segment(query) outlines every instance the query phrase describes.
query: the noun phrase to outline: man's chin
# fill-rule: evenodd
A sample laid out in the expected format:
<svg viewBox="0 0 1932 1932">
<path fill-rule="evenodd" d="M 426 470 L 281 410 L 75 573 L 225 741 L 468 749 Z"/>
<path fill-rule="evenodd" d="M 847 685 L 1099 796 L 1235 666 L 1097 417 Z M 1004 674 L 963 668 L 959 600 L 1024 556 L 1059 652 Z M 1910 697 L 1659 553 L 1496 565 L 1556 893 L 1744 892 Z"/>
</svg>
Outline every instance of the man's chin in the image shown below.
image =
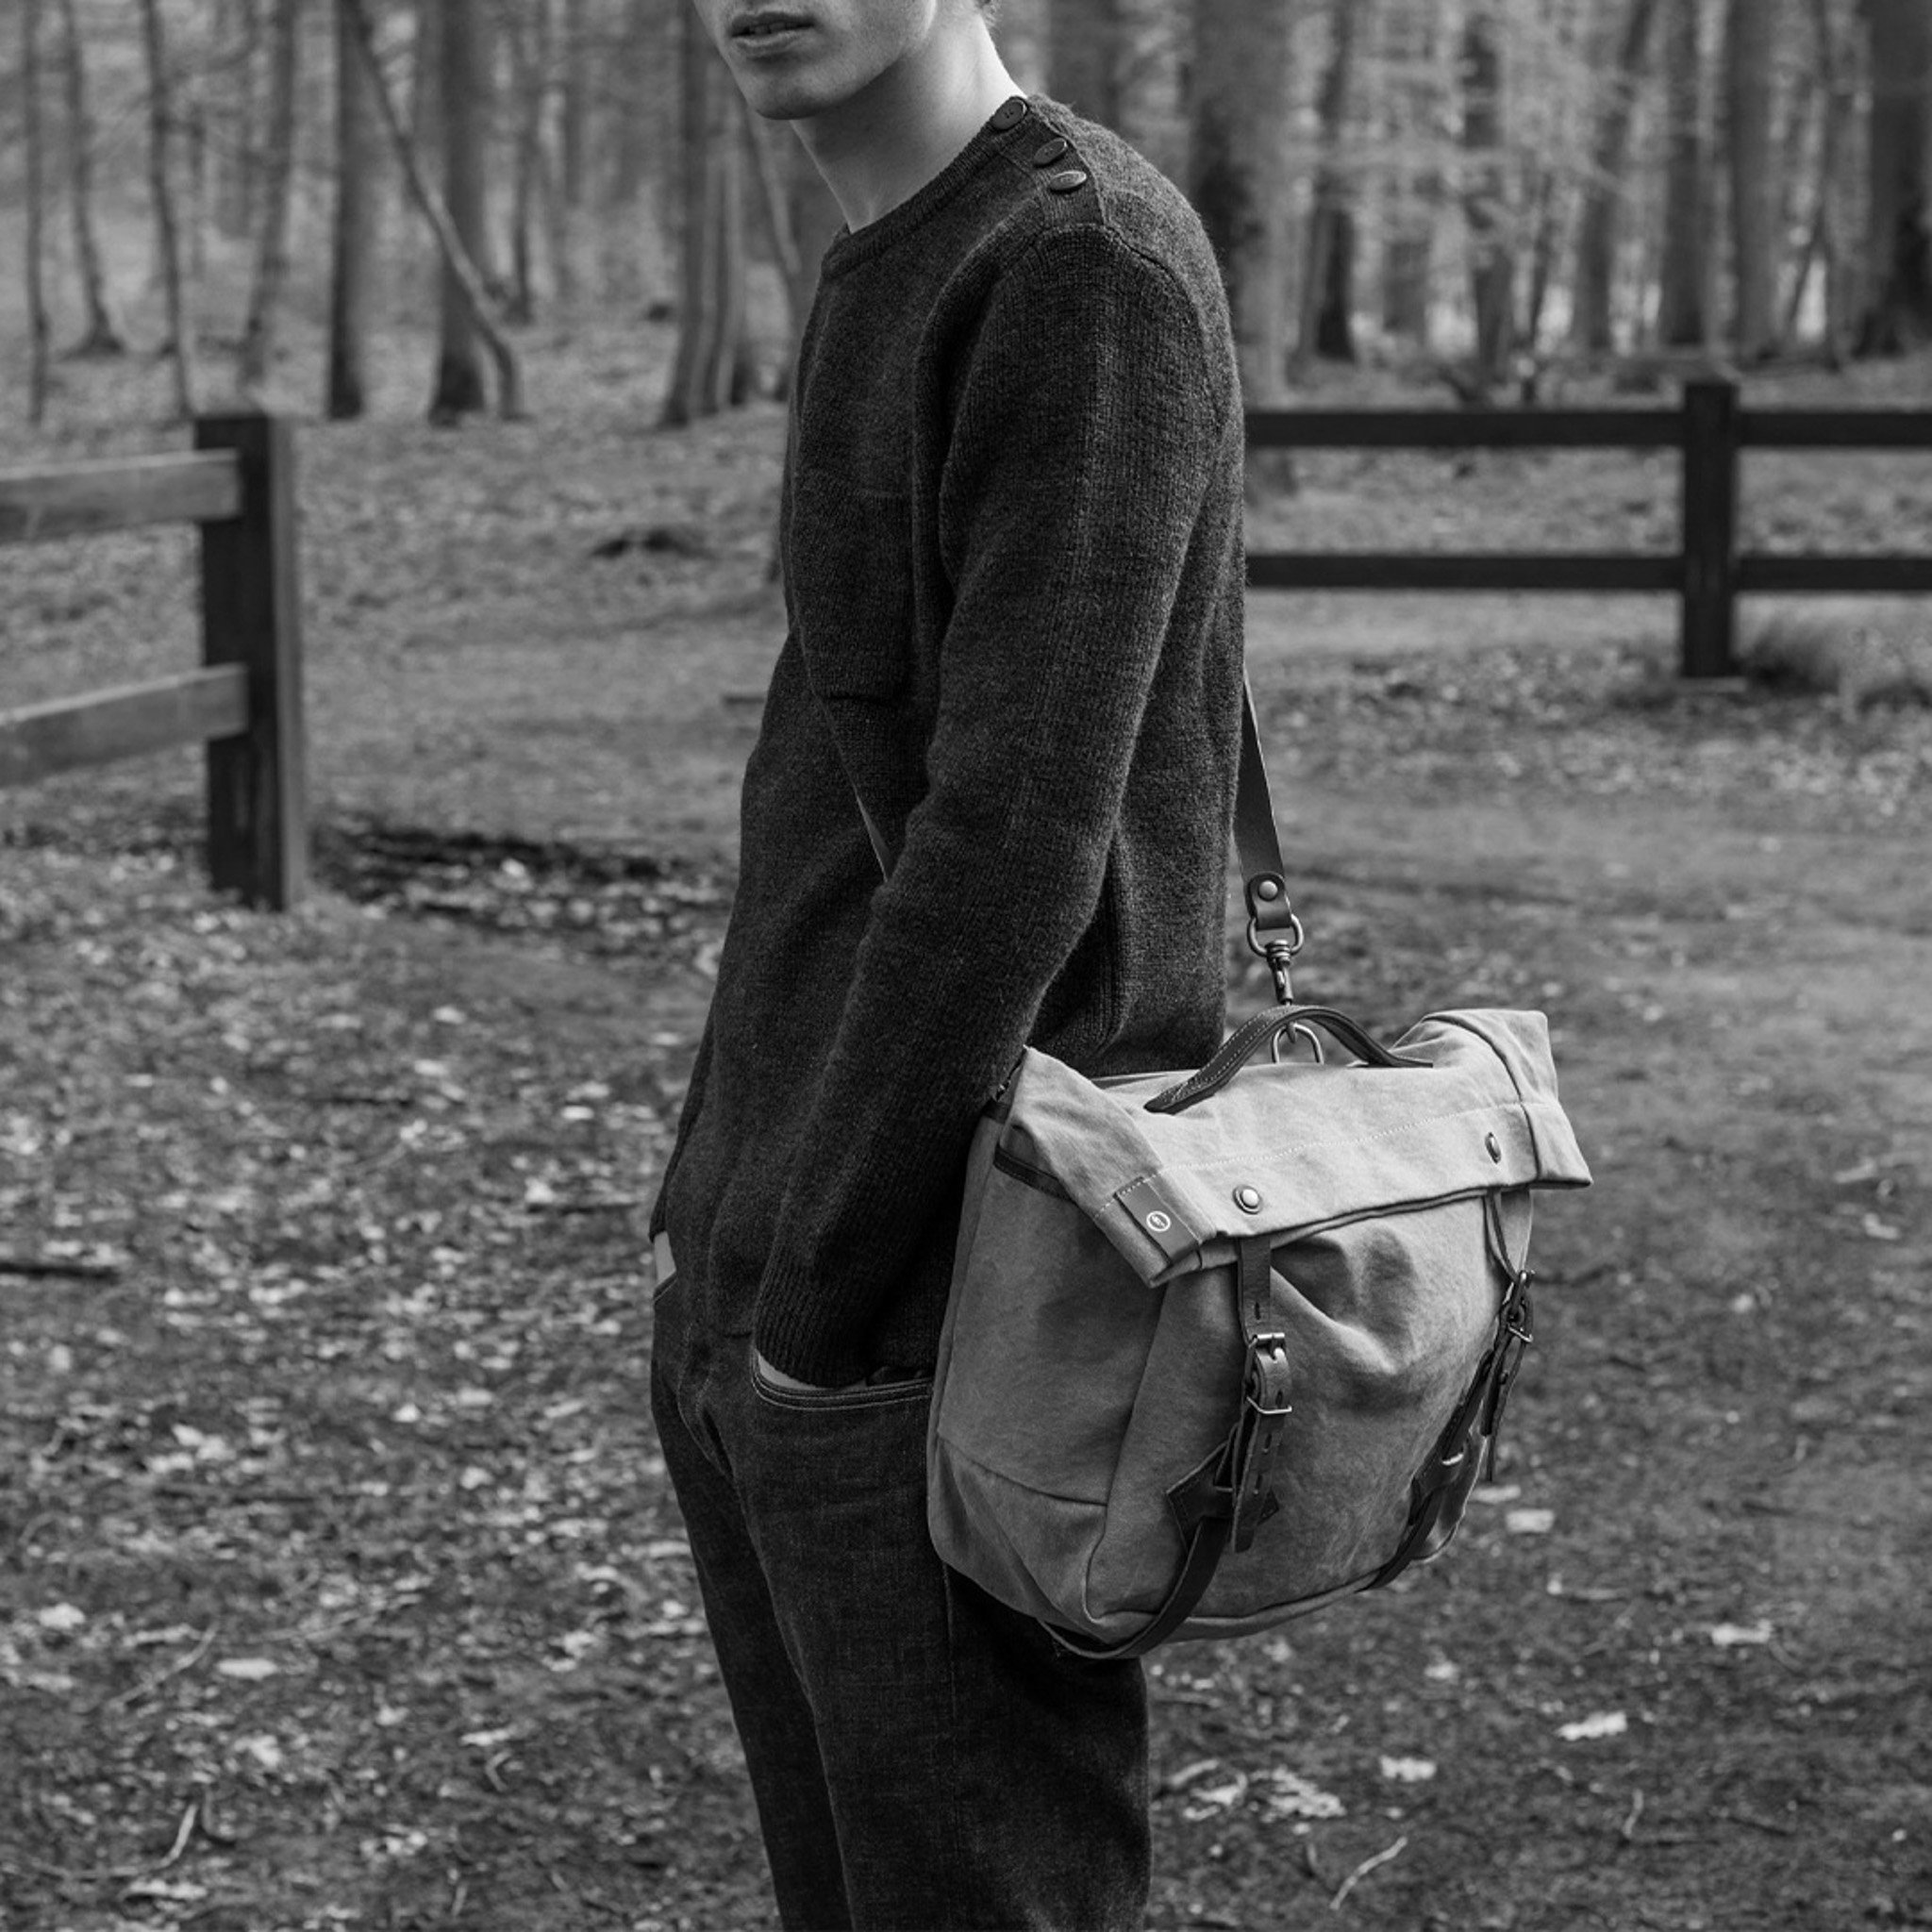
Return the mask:
<svg viewBox="0 0 1932 1932">
<path fill-rule="evenodd" d="M 762 119 L 776 122 L 794 122 L 820 114 L 838 104 L 838 92 L 821 85 L 816 87 L 801 76 L 752 76 L 742 88 L 748 107 Z"/>
</svg>

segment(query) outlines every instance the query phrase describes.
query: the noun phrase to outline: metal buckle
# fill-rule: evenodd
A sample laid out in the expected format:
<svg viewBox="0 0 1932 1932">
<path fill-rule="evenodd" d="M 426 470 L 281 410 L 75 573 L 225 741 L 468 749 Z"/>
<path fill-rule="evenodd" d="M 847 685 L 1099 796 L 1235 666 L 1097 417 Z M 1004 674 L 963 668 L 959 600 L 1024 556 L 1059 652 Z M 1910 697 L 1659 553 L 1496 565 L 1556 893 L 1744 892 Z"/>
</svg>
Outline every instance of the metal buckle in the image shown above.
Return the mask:
<svg viewBox="0 0 1932 1932">
<path fill-rule="evenodd" d="M 1247 944 L 1253 953 L 1266 961 L 1274 977 L 1277 1004 L 1291 1004 L 1293 999 L 1291 967 L 1293 959 L 1304 947 L 1306 937 L 1302 923 L 1291 908 L 1287 908 L 1287 926 L 1281 936 L 1263 940 L 1258 929 L 1258 915 L 1251 912 L 1246 928 Z"/>
<path fill-rule="evenodd" d="M 1287 1337 L 1284 1331 L 1264 1331 L 1250 1338 L 1244 1382 L 1244 1405 L 1254 1415 L 1263 1418 L 1277 1418 L 1292 1413 L 1292 1406 L 1285 1401 L 1276 1406 L 1261 1400 L 1265 1386 L 1263 1359 L 1285 1370 L 1288 1365 Z"/>
</svg>

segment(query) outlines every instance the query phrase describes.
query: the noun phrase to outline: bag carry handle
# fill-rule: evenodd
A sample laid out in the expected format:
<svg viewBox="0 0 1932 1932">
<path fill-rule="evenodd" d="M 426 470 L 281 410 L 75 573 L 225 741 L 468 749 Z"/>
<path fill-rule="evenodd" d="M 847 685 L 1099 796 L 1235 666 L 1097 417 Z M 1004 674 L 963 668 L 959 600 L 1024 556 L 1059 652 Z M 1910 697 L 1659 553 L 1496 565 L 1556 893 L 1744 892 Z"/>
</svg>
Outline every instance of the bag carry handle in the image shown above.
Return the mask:
<svg viewBox="0 0 1932 1932">
<path fill-rule="evenodd" d="M 1223 1089 L 1266 1041 L 1278 1041 L 1282 1035 L 1318 1026 L 1367 1065 L 1387 1069 L 1422 1067 L 1428 1063 L 1395 1052 L 1377 1041 L 1353 1019 L 1336 1009 L 1321 1006 L 1288 1004 L 1268 1008 L 1241 1025 L 1200 1070 L 1146 1101 L 1144 1111 L 1176 1114 Z"/>
</svg>

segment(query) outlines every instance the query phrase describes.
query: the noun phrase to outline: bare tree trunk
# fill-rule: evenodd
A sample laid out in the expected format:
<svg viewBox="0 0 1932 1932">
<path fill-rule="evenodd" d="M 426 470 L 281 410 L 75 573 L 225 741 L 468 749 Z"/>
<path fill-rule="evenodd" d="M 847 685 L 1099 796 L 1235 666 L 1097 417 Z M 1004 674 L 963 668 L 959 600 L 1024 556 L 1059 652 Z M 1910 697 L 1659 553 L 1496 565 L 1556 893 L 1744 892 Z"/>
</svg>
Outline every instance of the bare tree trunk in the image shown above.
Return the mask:
<svg viewBox="0 0 1932 1932">
<path fill-rule="evenodd" d="M 260 175 L 257 95 L 258 51 L 261 36 L 258 0 L 215 0 L 212 14 L 212 57 L 207 100 L 197 102 L 197 170 L 206 180 L 208 208 L 218 235 L 233 241 L 258 231 Z"/>
<path fill-rule="evenodd" d="M 566 208 L 575 213 L 586 207 L 589 172 L 593 54 L 587 27 L 585 0 L 562 0 L 561 35 L 562 87 L 559 133 L 559 175 L 561 197 Z"/>
<path fill-rule="evenodd" d="M 627 208 L 634 206 L 643 192 L 650 158 L 647 118 L 641 99 L 634 92 L 652 64 L 662 58 L 657 30 L 659 25 L 652 0 L 627 0 L 624 25 L 621 66 L 627 87 L 633 91 L 625 100 L 618 117 L 609 198 L 614 207 Z"/>
<path fill-rule="evenodd" d="M 375 274 L 375 172 L 380 136 L 368 65 L 358 52 L 353 17 L 343 0 L 336 0 L 336 197 L 332 226 L 327 360 L 325 410 L 330 421 L 361 417 L 367 407 L 366 359 Z"/>
<path fill-rule="evenodd" d="M 1872 97 L 1868 159 L 1868 289 L 1856 341 L 1858 355 L 1903 354 L 1932 341 L 1932 8 L 1924 0 L 1867 0 L 1865 10 Z"/>
<path fill-rule="evenodd" d="M 1228 295 L 1244 403 L 1247 408 L 1277 407 L 1286 400 L 1291 322 L 1295 312 L 1291 212 L 1292 169 L 1286 138 L 1291 116 L 1293 0 L 1198 0 L 1190 166 L 1191 194 L 1218 256 Z M 1249 483 L 1255 492 L 1293 487 L 1294 472 L 1289 451 L 1272 451 L 1250 458 Z"/>
<path fill-rule="evenodd" d="M 1709 305 L 1709 251 L 1707 244 L 1707 158 L 1705 125 L 1702 45 L 1698 0 L 1666 0 L 1667 144 L 1657 323 L 1657 340 L 1666 347 L 1702 346 L 1707 339 Z"/>
<path fill-rule="evenodd" d="M 44 226 L 44 157 L 41 94 L 40 57 L 41 0 L 22 0 L 21 29 L 21 74 L 25 209 L 25 286 L 29 333 L 29 423 L 38 427 L 44 420 L 49 391 L 50 328 L 43 283 Z"/>
<path fill-rule="evenodd" d="M 558 159 L 548 201 L 551 253 L 558 305 L 568 307 L 575 298 L 580 227 L 588 206 L 592 106 L 592 58 L 584 0 L 562 0 L 560 37 L 561 92 L 558 106 Z"/>
<path fill-rule="evenodd" d="M 68 174 L 76 260 L 86 318 L 85 331 L 74 353 L 83 357 L 113 358 L 125 352 L 125 341 L 109 295 L 95 221 L 93 204 L 93 125 L 89 105 L 83 48 L 75 0 L 60 0 L 63 36 Z"/>
<path fill-rule="evenodd" d="M 1406 158 L 1431 148 L 1442 110 L 1436 0 L 1385 0 L 1383 10 L 1389 28 L 1379 54 L 1389 78 L 1383 126 L 1389 149 L 1398 159 L 1387 177 L 1383 212 L 1382 319 L 1387 330 L 1426 350 L 1430 332 L 1434 240 L 1445 193 L 1441 166 L 1425 158 L 1418 166 Z"/>
<path fill-rule="evenodd" d="M 1556 168 L 1538 164 L 1536 168 L 1528 284 L 1515 335 L 1518 366 L 1521 371 L 1525 354 L 1528 359 L 1527 373 L 1522 376 L 1523 401 L 1534 401 L 1542 319 L 1556 273 L 1564 208 L 1563 184 Z"/>
<path fill-rule="evenodd" d="M 149 181 L 170 335 L 167 350 L 173 371 L 175 413 L 184 420 L 194 416 L 196 387 L 193 356 L 193 325 L 187 311 L 170 159 L 173 93 L 159 0 L 140 0 L 149 87 Z"/>
<path fill-rule="evenodd" d="M 435 236 L 442 267 L 468 307 L 472 325 L 491 354 L 498 382 L 497 413 L 508 421 L 524 415 L 520 365 L 514 350 L 490 314 L 489 297 L 479 271 L 468 254 L 451 214 L 425 174 L 401 115 L 382 75 L 366 0 L 340 0 L 349 22 L 369 79 L 371 96 L 390 136 L 411 197 Z"/>
<path fill-rule="evenodd" d="M 1498 20 L 1491 0 L 1475 0 L 1466 19 L 1460 55 L 1463 99 L 1462 145 L 1469 161 L 1462 198 L 1470 248 L 1470 276 L 1475 325 L 1474 387 L 1485 394 L 1507 379 L 1515 349 L 1515 251 L 1511 231 L 1503 137 L 1502 62 Z"/>
<path fill-rule="evenodd" d="M 434 174 L 444 152 L 445 140 L 441 95 L 442 27 L 445 0 L 409 0 L 410 26 L 408 129 L 413 151 Z M 441 252 L 427 257 L 411 256 L 405 265 L 406 299 L 411 310 L 436 303 L 442 275 Z"/>
<path fill-rule="evenodd" d="M 516 127 L 510 233 L 510 276 L 507 318 L 515 325 L 527 325 L 536 316 L 533 233 L 535 211 L 543 172 L 543 120 L 549 87 L 549 10 L 547 0 L 525 0 L 516 15 L 506 20 L 515 92 Z"/>
<path fill-rule="evenodd" d="M 441 108 L 444 140 L 443 198 L 463 252 L 488 288 L 491 282 L 488 249 L 487 167 L 489 70 L 485 38 L 488 24 L 474 0 L 442 0 L 441 25 Z M 488 393 L 482 345 L 474 309 L 458 274 L 445 258 L 439 300 L 439 355 L 429 416 L 432 422 L 448 425 L 486 408 Z"/>
<path fill-rule="evenodd" d="M 1774 136 L 1776 10 L 1770 0 L 1729 0 L 1724 66 L 1734 286 L 1733 340 L 1739 360 L 1748 362 L 1772 355 L 1776 346 L 1777 222 L 1779 200 Z"/>
<path fill-rule="evenodd" d="M 1353 328 L 1354 272 L 1357 242 L 1355 190 L 1345 151 L 1354 127 L 1357 36 L 1374 31 L 1373 10 L 1360 0 L 1330 0 L 1331 53 L 1319 101 L 1321 157 L 1315 178 L 1298 335 L 1298 358 L 1305 361 L 1314 357 L 1352 363 L 1357 359 Z"/>
<path fill-rule="evenodd" d="M 1186 12 L 1167 0 L 1112 0 L 1115 21 L 1112 84 L 1115 129 L 1173 180 L 1180 181 L 1186 169 L 1187 127 L 1181 78 L 1187 51 Z"/>
<path fill-rule="evenodd" d="M 744 141 L 732 98 L 736 93 L 703 27 L 689 11 L 682 21 L 681 53 L 685 202 L 682 305 L 675 368 L 660 419 L 667 427 L 684 425 L 745 400 L 754 386 L 745 302 Z"/>
<path fill-rule="evenodd" d="M 296 122 L 302 0 L 277 0 L 273 22 L 267 136 L 262 178 L 261 208 L 254 282 L 239 356 L 239 379 L 245 392 L 257 390 L 267 381 L 273 358 L 279 305 L 288 272 L 288 247 Z"/>
<path fill-rule="evenodd" d="M 1657 0 L 1631 0 L 1618 44 L 1609 90 L 1599 115 L 1579 224 L 1572 337 L 1575 346 L 1589 353 L 1607 353 L 1615 347 L 1614 301 L 1621 223 L 1625 195 L 1630 135 L 1636 104 L 1643 77 Z"/>
<path fill-rule="evenodd" d="M 1843 270 L 1839 214 L 1847 131 L 1854 106 L 1852 86 L 1832 0 L 1811 0 L 1810 11 L 1817 52 L 1820 113 L 1814 210 L 1789 295 L 1782 333 L 1787 341 L 1796 337 L 1801 327 L 1807 291 L 1814 265 L 1823 268 L 1822 341 L 1828 364 L 1836 370 L 1844 358 Z"/>
<path fill-rule="evenodd" d="M 1111 126 L 1118 117 L 1114 75 L 1114 56 L 1117 23 L 1115 0 L 1047 0 L 1045 14 L 1048 42 L 1048 66 L 1051 92 L 1081 114 Z"/>
<path fill-rule="evenodd" d="M 413 0 L 408 135 L 418 156 L 441 155 L 444 144 L 442 96 L 442 26 L 447 0 Z"/>
</svg>

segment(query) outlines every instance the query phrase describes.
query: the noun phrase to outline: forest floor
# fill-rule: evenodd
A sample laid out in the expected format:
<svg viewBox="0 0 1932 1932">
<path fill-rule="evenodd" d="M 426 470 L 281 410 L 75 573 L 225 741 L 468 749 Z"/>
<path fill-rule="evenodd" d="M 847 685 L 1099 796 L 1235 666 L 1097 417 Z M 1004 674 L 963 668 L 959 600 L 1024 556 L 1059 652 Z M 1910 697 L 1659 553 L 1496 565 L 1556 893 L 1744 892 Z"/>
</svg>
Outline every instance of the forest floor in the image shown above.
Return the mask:
<svg viewBox="0 0 1932 1932">
<path fill-rule="evenodd" d="M 0 1924 L 12 1932 L 277 1932 L 338 1927 L 748 1928 L 773 1924 L 743 1774 L 644 1402 L 650 1324 L 641 1230 L 704 1013 L 735 867 L 734 793 L 783 618 L 765 577 L 782 420 L 771 405 L 690 433 L 652 430 L 646 359 L 607 339 L 554 347 L 535 422 L 437 433 L 398 418 L 304 432 L 302 488 L 319 889 L 291 917 L 241 911 L 200 882 L 196 761 L 155 758 L 0 795 Z M 1443 1563 L 1268 1638 L 1171 1649 L 1155 1664 L 1156 1925 L 1456 1932 L 1932 1925 L 1932 709 L 1672 682 L 1672 612 L 1662 601 L 1255 597 L 1251 658 L 1309 943 L 1304 987 L 1388 1031 L 1436 1005 L 1541 1005 L 1597 1186 L 1540 1210 L 1538 1343 L 1513 1404 L 1503 1468 Z M 1303 543 L 1669 541 L 1672 481 L 1639 460 L 1311 458 L 1301 495 L 1257 523 Z M 193 659 L 193 542 L 160 532 L 6 554 L 0 681 L 11 703 Z M 1932 529 L 1927 466 L 1876 458 L 1749 473 L 1748 521 L 1791 545 L 1897 547 Z M 25 448 L 79 455 L 138 439 L 83 425 Z M 1884 394 L 1928 400 L 1924 363 L 1886 373 Z M 1260 998 L 1236 942 L 1237 1001 Z M 1810 376 L 1780 393 L 1855 393 Z"/>
</svg>

